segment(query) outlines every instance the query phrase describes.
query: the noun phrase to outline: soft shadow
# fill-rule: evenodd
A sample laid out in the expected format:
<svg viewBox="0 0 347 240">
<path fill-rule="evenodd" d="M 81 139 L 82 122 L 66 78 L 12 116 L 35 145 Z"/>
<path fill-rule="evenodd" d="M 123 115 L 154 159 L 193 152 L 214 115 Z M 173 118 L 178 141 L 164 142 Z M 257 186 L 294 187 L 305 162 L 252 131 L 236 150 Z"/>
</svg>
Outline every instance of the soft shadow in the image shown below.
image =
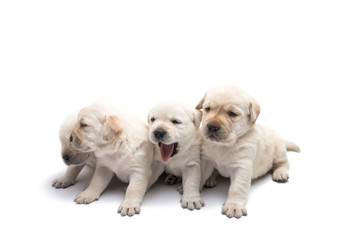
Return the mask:
<svg viewBox="0 0 347 240">
<path fill-rule="evenodd" d="M 64 171 L 55 174 L 45 180 L 43 188 L 48 195 L 56 199 L 59 199 L 66 202 L 73 202 L 74 198 L 88 186 L 93 175 L 94 169 L 86 166 L 78 176 L 75 184 L 65 189 L 56 189 L 51 186 L 53 180 L 63 175 Z M 164 173 L 159 178 L 153 186 L 146 193 L 143 204 L 167 206 L 168 203 L 179 203 L 181 196 L 177 190 L 179 184 L 169 185 L 165 184 L 165 179 L 167 175 Z M 217 186 L 213 188 L 204 188 L 201 193 L 202 199 L 210 206 L 222 206 L 222 205 L 226 199 L 230 185 L 230 179 L 218 175 L 217 180 Z M 99 200 L 105 203 L 114 203 L 115 201 L 120 203 L 124 198 L 126 188 L 128 184 L 122 182 L 114 176 L 109 185 L 101 196 Z M 273 182 L 271 178 L 271 174 L 266 174 L 266 175 L 258 179 L 253 180 L 248 195 L 248 199 L 260 188 L 264 185 Z"/>
<path fill-rule="evenodd" d="M 78 194 L 88 187 L 94 172 L 94 169 L 88 166 L 85 166 L 77 178 L 75 184 L 67 188 L 63 188 L 57 189 L 51 186 L 54 179 L 58 178 L 64 175 L 64 171 L 54 174 L 50 177 L 44 181 L 44 187 L 45 192 L 56 199 L 60 199 L 66 201 L 73 201 L 77 194 Z M 124 196 L 124 190 L 128 184 L 121 182 L 115 175 L 103 193 L 100 198 L 104 198 L 107 199 L 107 197 L 103 197 L 111 194 L 114 195 L 119 195 Z"/>
<path fill-rule="evenodd" d="M 217 178 L 217 186 L 213 188 L 204 188 L 201 194 L 201 196 L 204 200 L 206 204 L 220 206 L 224 203 L 227 197 L 230 185 L 230 179 L 225 177 L 219 176 Z M 251 196 L 255 192 L 264 185 L 270 183 L 268 182 L 272 182 L 271 175 L 270 173 L 269 173 L 257 179 L 253 180 L 252 181 L 250 189 L 248 193 L 248 200 Z"/>
</svg>

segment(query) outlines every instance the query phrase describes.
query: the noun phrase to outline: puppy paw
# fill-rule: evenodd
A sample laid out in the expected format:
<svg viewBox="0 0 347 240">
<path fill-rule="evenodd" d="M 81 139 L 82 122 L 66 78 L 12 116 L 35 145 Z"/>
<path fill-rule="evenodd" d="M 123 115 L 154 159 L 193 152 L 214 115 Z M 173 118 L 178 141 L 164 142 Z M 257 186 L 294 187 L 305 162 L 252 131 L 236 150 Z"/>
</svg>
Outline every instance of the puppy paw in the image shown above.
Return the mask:
<svg viewBox="0 0 347 240">
<path fill-rule="evenodd" d="M 205 205 L 203 200 L 199 197 L 183 197 L 181 201 L 181 204 L 182 208 L 186 208 L 190 210 L 194 210 L 195 209 L 199 210 L 200 209 Z"/>
<path fill-rule="evenodd" d="M 240 218 L 247 215 L 247 212 L 246 208 L 242 205 L 231 203 L 224 203 L 222 210 L 222 214 L 223 214 L 230 218 L 234 217 L 236 218 Z"/>
<path fill-rule="evenodd" d="M 284 183 L 282 182 L 287 182 L 289 178 L 289 174 L 287 169 L 282 167 L 280 168 L 276 168 L 278 169 L 274 170 L 272 177 L 274 181 Z"/>
<path fill-rule="evenodd" d="M 96 200 L 98 200 L 99 196 L 99 195 L 93 193 L 93 192 L 86 190 L 77 195 L 74 201 L 78 204 L 88 204 Z"/>
<path fill-rule="evenodd" d="M 169 185 L 173 185 L 179 182 L 180 181 L 180 177 L 170 174 L 166 177 L 165 182 L 165 184 Z"/>
<path fill-rule="evenodd" d="M 121 214 L 121 216 L 132 216 L 140 213 L 140 204 L 137 204 L 130 201 L 125 200 L 119 207 L 117 212 Z"/>
<path fill-rule="evenodd" d="M 52 187 L 59 188 L 66 188 L 74 184 L 74 181 L 68 178 L 60 177 L 62 178 L 59 178 L 55 179 L 52 183 Z"/>
</svg>

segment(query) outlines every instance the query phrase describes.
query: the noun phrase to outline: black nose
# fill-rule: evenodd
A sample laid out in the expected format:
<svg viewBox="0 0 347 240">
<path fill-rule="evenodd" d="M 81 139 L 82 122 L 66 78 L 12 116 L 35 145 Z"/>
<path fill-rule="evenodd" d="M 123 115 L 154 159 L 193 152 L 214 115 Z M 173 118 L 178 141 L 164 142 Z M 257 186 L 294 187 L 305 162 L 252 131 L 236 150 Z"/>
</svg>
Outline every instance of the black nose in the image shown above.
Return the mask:
<svg viewBox="0 0 347 240">
<path fill-rule="evenodd" d="M 63 155 L 62 157 L 65 162 L 68 163 L 70 159 L 70 156 L 68 155 Z"/>
<path fill-rule="evenodd" d="M 216 133 L 220 128 L 220 127 L 214 124 L 208 124 L 207 127 L 209 132 L 214 133 Z"/>
<path fill-rule="evenodd" d="M 166 134 L 166 131 L 162 129 L 156 129 L 158 130 L 154 131 L 154 136 L 159 140 L 163 138 Z"/>
<path fill-rule="evenodd" d="M 71 134 L 69 139 L 71 143 L 73 140 L 73 136 Z"/>
</svg>

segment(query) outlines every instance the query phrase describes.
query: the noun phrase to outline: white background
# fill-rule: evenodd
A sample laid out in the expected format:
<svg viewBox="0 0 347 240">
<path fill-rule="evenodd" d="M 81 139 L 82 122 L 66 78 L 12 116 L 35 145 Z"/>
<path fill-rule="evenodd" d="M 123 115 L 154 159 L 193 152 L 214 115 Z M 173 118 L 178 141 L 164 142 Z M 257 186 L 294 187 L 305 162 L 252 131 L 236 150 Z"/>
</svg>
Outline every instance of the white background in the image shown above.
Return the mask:
<svg viewBox="0 0 347 240">
<path fill-rule="evenodd" d="M 268 0 L 244 1 L 163 1 L 120 1 L 0 1 L 0 96 L 1 182 L 0 199 L 1 239 L 33 238 L 38 239 L 233 239 L 247 238 L 276 239 L 312 238 L 346 239 L 346 147 L 346 123 L 347 37 L 347 1 Z M 192 212 L 181 208 L 175 187 L 157 183 L 145 197 L 140 214 L 133 217 L 121 217 L 116 211 L 124 196 L 124 184 L 113 182 L 99 200 L 89 205 L 76 205 L 72 199 L 88 185 L 90 172 L 84 171 L 74 186 L 64 190 L 57 190 L 51 187 L 51 181 L 64 173 L 65 167 L 61 159 L 58 127 L 66 114 L 96 101 L 107 101 L 145 120 L 149 109 L 158 101 L 165 99 L 181 99 L 195 106 L 208 88 L 219 83 L 231 83 L 244 88 L 256 98 L 262 107 L 258 122 L 275 129 L 284 137 L 301 145 L 302 153 L 289 153 L 291 167 L 289 183 L 283 184 L 274 183 L 269 175 L 253 183 L 247 205 L 249 215 L 240 219 L 229 219 L 220 213 L 229 185 L 228 179 L 220 179 L 218 188 L 203 191 L 202 196 L 207 205 L 201 210 Z"/>
</svg>

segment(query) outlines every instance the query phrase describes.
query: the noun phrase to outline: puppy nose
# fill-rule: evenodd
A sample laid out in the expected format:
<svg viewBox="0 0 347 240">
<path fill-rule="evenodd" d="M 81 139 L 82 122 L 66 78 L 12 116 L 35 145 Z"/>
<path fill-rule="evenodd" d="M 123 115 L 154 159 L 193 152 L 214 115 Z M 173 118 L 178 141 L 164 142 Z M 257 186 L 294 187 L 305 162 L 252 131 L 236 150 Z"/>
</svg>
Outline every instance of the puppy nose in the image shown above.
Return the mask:
<svg viewBox="0 0 347 240">
<path fill-rule="evenodd" d="M 166 131 L 162 129 L 156 129 L 158 130 L 154 131 L 154 136 L 159 140 L 163 138 L 166 134 Z"/>
<path fill-rule="evenodd" d="M 65 162 L 68 163 L 70 159 L 70 156 L 68 155 L 63 155 L 62 157 Z"/>
<path fill-rule="evenodd" d="M 209 132 L 215 133 L 216 132 L 220 129 L 220 127 L 214 124 L 208 124 L 207 127 Z"/>
</svg>

